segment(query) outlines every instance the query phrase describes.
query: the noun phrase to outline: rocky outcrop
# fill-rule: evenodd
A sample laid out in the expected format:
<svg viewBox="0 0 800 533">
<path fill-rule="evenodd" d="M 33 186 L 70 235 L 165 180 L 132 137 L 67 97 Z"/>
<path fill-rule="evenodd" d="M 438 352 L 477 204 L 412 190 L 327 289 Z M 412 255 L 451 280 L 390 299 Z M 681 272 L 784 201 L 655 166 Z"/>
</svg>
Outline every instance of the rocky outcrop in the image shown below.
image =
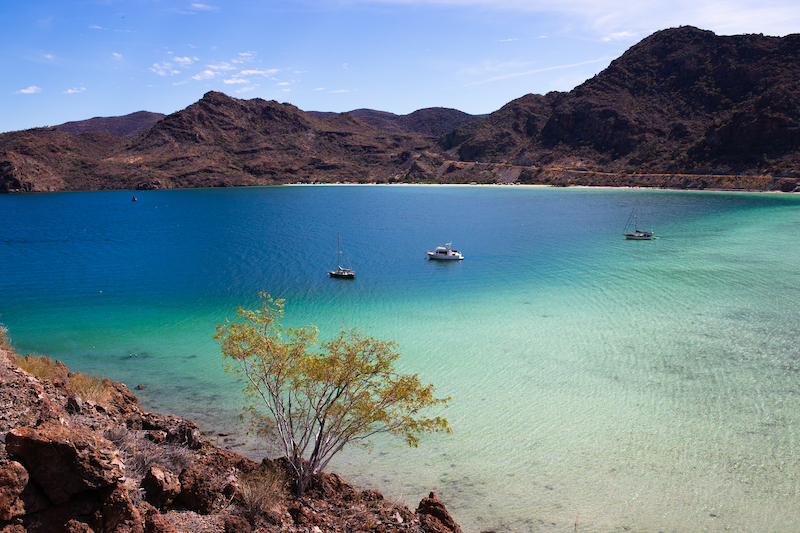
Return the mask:
<svg viewBox="0 0 800 533">
<path fill-rule="evenodd" d="M 302 500 L 291 493 L 291 474 L 284 469 L 286 461 L 265 459 L 260 463 L 214 446 L 202 436 L 196 424 L 176 416 L 144 412 L 124 383 L 104 381 L 107 394 L 103 400 L 83 400 L 69 386 L 70 371 L 56 361 L 57 374 L 62 377 L 52 380 L 38 378 L 11 364 L 8 353 L 0 349 L 0 403 L 10 408 L 0 414 L 0 533 L 253 533 L 298 533 L 348 530 L 407 533 L 462 533 L 434 493 L 422 501 L 416 513 L 403 506 L 387 502 L 379 492 L 371 490 L 359 491 L 333 472 L 317 474 Z"/>
<path fill-rule="evenodd" d="M 124 477 L 124 466 L 119 452 L 113 444 L 101 436 L 81 428 L 68 428 L 56 422 L 47 422 L 34 428 L 13 428 L 6 436 L 6 449 L 9 454 L 20 459 L 34 481 L 54 504 L 65 504 L 72 495 L 112 486 Z"/>
<path fill-rule="evenodd" d="M 428 497 L 422 499 L 416 511 L 419 516 L 422 527 L 428 533 L 462 533 L 459 525 L 454 521 L 442 502 L 438 500 L 434 490 Z"/>
<path fill-rule="evenodd" d="M 150 468 L 144 478 L 141 485 L 145 492 L 147 501 L 156 507 L 162 508 L 170 506 L 181 492 L 182 487 L 179 477 L 160 465 L 154 464 Z"/>
<path fill-rule="evenodd" d="M 11 461 L 0 467 L 0 521 L 8 521 L 16 517 L 25 515 L 26 511 L 22 495 L 28 486 L 29 478 L 27 470 L 17 461 Z"/>
</svg>

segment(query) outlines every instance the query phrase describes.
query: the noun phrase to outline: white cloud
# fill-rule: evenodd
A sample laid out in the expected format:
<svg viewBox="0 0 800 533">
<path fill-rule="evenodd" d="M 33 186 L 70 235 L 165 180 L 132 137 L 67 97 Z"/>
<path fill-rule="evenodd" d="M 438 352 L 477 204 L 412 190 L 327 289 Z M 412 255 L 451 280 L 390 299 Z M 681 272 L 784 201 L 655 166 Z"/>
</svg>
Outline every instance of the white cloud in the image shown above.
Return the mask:
<svg viewBox="0 0 800 533">
<path fill-rule="evenodd" d="M 204 4 L 197 3 L 193 3 L 191 6 L 192 9 L 200 11 L 217 11 L 220 9 L 216 7 Z"/>
<path fill-rule="evenodd" d="M 160 63 L 154 63 L 152 67 L 148 68 L 152 71 L 161 76 L 173 75 L 181 73 L 179 72 L 181 71 L 173 69 L 171 64 L 168 62 L 164 62 Z"/>
<path fill-rule="evenodd" d="M 236 93 L 245 93 L 250 92 L 254 90 L 259 86 L 257 85 L 255 86 L 251 86 L 242 88 L 237 90 Z"/>
<path fill-rule="evenodd" d="M 635 39 L 639 35 L 635 32 L 629 31 L 622 31 L 620 32 L 616 32 L 602 38 L 602 40 L 606 42 L 622 40 L 628 40 Z"/>
<path fill-rule="evenodd" d="M 216 65 L 207 65 L 207 68 L 217 71 L 230 71 L 235 70 L 238 68 L 226 62 L 224 62 Z"/>
<path fill-rule="evenodd" d="M 73 94 L 82 92 L 86 91 L 86 87 L 82 87 L 80 88 L 76 88 L 68 89 L 67 91 L 63 91 L 63 94 Z"/>
<path fill-rule="evenodd" d="M 25 94 L 33 94 L 42 92 L 42 88 L 35 86 L 30 86 L 25 89 L 18 91 L 18 93 Z"/>
<path fill-rule="evenodd" d="M 194 76 L 192 76 L 192 79 L 199 81 L 214 78 L 217 74 L 217 73 L 211 70 L 206 70 Z"/>
<path fill-rule="evenodd" d="M 349 90 L 341 89 L 339 90 L 330 91 L 330 93 L 335 94 L 347 93 L 351 92 Z"/>
<path fill-rule="evenodd" d="M 223 80 L 223 83 L 228 84 L 247 84 L 251 82 L 247 79 L 243 78 L 239 78 L 233 77 L 235 78 L 227 79 Z"/>
<path fill-rule="evenodd" d="M 288 86 L 291 84 L 288 82 L 280 82 L 276 84 L 279 86 Z"/>
<path fill-rule="evenodd" d="M 91 29 L 100 30 L 104 30 L 104 28 L 100 26 L 96 25 L 90 25 L 89 28 Z"/>
<path fill-rule="evenodd" d="M 239 75 L 248 76 L 271 76 L 278 72 L 281 69 L 274 69 L 260 70 L 251 69 L 247 70 L 242 70 Z"/>
<path fill-rule="evenodd" d="M 120 54 L 115 52 L 111 54 L 113 56 L 115 60 L 122 60 L 123 57 L 122 54 Z"/>
<path fill-rule="evenodd" d="M 192 58 L 186 57 L 177 57 L 173 59 L 175 61 L 181 65 L 181 66 L 186 67 L 192 64 L 199 59 L 196 57 Z"/>
</svg>

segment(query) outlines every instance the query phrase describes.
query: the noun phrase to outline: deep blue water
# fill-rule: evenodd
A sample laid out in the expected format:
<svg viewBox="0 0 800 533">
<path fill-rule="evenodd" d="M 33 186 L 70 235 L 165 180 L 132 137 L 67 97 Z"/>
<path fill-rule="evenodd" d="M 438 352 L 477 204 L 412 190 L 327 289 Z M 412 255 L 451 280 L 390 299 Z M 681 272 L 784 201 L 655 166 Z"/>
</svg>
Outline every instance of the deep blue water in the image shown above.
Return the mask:
<svg viewBox="0 0 800 533">
<path fill-rule="evenodd" d="M 424 437 L 419 449 L 410 450 L 392 439 L 378 439 L 372 454 L 348 450 L 331 467 L 363 487 L 373 487 L 411 507 L 434 489 L 466 531 L 571 531 L 577 515 L 581 531 L 797 531 L 800 488 L 800 351 L 794 335 L 800 327 L 800 198 L 795 195 L 495 186 L 301 186 L 287 187 L 136 192 L 87 192 L 0 196 L 2 288 L 0 316 L 19 352 L 49 355 L 78 370 L 146 386 L 139 394 L 146 409 L 188 416 L 207 428 L 242 433 L 235 423 L 241 401 L 238 383 L 223 372 L 213 328 L 241 306 L 254 307 L 261 289 L 286 300 L 285 325 L 316 324 L 323 340 L 346 326 L 400 344 L 401 368 L 437 385 L 439 394 L 454 397 L 446 414 L 455 433 Z M 622 239 L 623 225 L 636 205 L 641 227 L 654 229 L 659 240 L 635 242 Z M 424 252 L 448 241 L 465 256 L 464 262 L 429 262 Z M 358 273 L 355 280 L 329 279 L 325 271 L 336 267 L 338 234 L 346 261 Z"/>
</svg>

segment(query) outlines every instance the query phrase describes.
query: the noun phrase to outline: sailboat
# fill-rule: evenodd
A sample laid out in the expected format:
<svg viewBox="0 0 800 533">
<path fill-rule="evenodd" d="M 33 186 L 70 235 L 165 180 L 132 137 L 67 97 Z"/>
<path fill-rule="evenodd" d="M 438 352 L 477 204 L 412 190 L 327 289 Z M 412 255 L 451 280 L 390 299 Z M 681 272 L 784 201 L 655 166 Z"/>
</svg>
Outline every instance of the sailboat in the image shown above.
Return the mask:
<svg viewBox="0 0 800 533">
<path fill-rule="evenodd" d="M 653 231 L 639 230 L 638 227 L 638 206 L 632 210 L 630 215 L 623 231 L 623 236 L 629 240 L 646 240 L 659 239 L 655 237 Z M 634 227 L 632 232 L 628 231 L 632 222 Z"/>
<path fill-rule="evenodd" d="M 340 243 L 340 237 L 341 236 L 337 235 L 337 269 L 335 270 L 328 271 L 329 277 L 342 278 L 347 278 L 351 279 L 355 278 L 355 272 L 350 268 L 343 268 L 341 265 L 341 255 L 342 253 Z"/>
</svg>

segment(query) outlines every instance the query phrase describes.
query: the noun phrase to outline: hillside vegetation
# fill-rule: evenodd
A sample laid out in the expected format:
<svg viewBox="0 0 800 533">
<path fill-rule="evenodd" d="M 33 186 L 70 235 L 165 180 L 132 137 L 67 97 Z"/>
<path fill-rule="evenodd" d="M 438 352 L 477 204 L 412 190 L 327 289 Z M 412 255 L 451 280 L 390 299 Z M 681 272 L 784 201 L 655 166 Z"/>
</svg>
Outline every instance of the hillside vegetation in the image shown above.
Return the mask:
<svg viewBox="0 0 800 533">
<path fill-rule="evenodd" d="M 183 110 L 159 119 L 155 114 L 99 119 L 0 135 L 0 192 L 112 189 L 150 189 L 336 182 L 527 183 L 798 191 L 800 175 L 800 34 L 779 38 L 760 35 L 719 36 L 690 26 L 659 31 L 632 47 L 605 70 L 569 92 L 521 96 L 490 115 L 476 116 L 445 108 L 423 109 L 405 116 L 365 109 L 344 113 L 305 112 L 289 104 L 260 100 L 238 100 L 213 91 Z"/>
</svg>

